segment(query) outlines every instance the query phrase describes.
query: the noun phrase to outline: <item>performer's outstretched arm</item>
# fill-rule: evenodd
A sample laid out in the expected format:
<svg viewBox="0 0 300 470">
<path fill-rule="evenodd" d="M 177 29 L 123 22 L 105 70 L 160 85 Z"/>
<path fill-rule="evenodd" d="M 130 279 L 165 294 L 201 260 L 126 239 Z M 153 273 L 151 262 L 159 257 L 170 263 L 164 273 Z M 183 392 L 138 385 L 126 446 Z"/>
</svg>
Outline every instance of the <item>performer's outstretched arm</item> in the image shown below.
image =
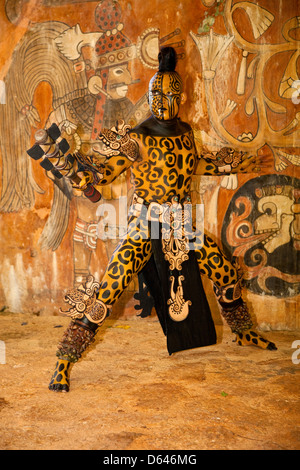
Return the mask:
<svg viewBox="0 0 300 470">
<path fill-rule="evenodd" d="M 212 175 L 218 176 L 227 174 L 246 173 L 256 173 L 261 172 L 266 168 L 270 168 L 271 163 L 268 156 L 249 155 L 248 153 L 232 149 L 232 148 L 225 147 L 216 152 L 206 152 L 203 150 L 200 154 L 199 162 L 196 170 L 196 174 L 203 175 Z"/>
<path fill-rule="evenodd" d="M 80 190 L 85 190 L 89 183 L 95 187 L 112 183 L 119 175 L 128 169 L 139 156 L 139 147 L 137 142 L 129 136 L 129 132 L 131 127 L 123 122 L 125 121 L 119 121 L 116 125 L 110 129 L 103 128 L 99 136 L 100 145 L 94 147 L 94 153 L 91 155 L 85 155 L 80 152 L 74 153 L 74 169 L 81 178 L 80 183 L 76 186 L 73 182 L 73 187 Z"/>
<path fill-rule="evenodd" d="M 50 171 L 58 178 L 64 177 L 68 179 L 73 187 L 84 192 L 93 202 L 97 202 L 101 196 L 95 188 L 113 182 L 122 172 L 126 171 L 139 156 L 139 148 L 138 144 L 129 134 L 131 127 L 120 120 L 115 126 L 110 129 L 102 129 L 99 137 L 99 145 L 95 145 L 92 154 L 84 154 L 81 152 L 69 153 L 70 147 L 66 139 L 62 138 L 60 129 L 56 124 L 52 124 L 49 129 L 41 129 L 35 133 L 36 140 L 35 144 L 27 151 L 28 155 L 35 160 L 40 160 L 40 164 L 46 171 Z M 96 193 L 100 196 L 95 198 L 92 194 Z"/>
<path fill-rule="evenodd" d="M 93 149 L 95 153 L 91 156 L 78 153 L 74 155 L 78 164 L 85 168 L 85 171 L 78 189 L 85 189 L 85 184 L 90 183 L 94 186 L 109 184 L 115 180 L 122 172 L 126 171 L 139 156 L 139 145 L 129 134 L 131 127 L 123 122 L 125 121 L 118 121 L 116 125 L 110 129 L 103 128 L 98 138 L 102 143 L 101 147 Z"/>
</svg>

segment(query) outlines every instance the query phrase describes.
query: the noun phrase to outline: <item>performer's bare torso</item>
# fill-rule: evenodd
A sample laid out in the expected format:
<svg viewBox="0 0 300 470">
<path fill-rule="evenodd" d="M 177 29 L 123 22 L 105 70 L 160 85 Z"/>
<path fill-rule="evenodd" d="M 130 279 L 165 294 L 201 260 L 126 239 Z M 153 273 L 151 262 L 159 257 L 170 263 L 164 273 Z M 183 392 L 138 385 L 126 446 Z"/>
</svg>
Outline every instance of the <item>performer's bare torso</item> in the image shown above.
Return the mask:
<svg viewBox="0 0 300 470">
<path fill-rule="evenodd" d="M 130 136 L 138 142 L 140 150 L 140 158 L 131 167 L 131 182 L 134 186 L 136 195 L 142 198 L 148 203 L 152 202 L 163 203 L 175 196 L 180 200 L 189 195 L 190 191 L 191 179 L 197 164 L 197 154 L 192 131 L 188 129 L 180 134 L 172 136 L 146 135 L 146 134 L 133 131 Z"/>
</svg>

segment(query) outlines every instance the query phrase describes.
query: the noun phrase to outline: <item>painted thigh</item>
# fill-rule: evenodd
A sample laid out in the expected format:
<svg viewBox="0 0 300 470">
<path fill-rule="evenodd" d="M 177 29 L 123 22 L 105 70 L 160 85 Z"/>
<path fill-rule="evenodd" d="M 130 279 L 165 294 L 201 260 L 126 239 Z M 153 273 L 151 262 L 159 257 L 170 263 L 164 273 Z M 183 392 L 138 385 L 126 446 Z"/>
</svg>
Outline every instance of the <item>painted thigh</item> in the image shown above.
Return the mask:
<svg viewBox="0 0 300 470">
<path fill-rule="evenodd" d="M 196 255 L 200 271 L 200 273 L 206 275 L 218 287 L 223 287 L 234 284 L 238 281 L 238 275 L 235 268 L 222 252 L 214 241 L 204 233 L 204 238 L 202 237 L 196 238 L 195 247 Z"/>
<path fill-rule="evenodd" d="M 111 305 L 119 298 L 130 282 L 134 274 L 138 274 L 149 260 L 152 254 L 150 241 L 148 231 L 148 222 L 138 218 L 134 217 L 129 220 L 127 234 L 119 243 L 110 260 L 101 282 L 101 286 L 99 291 L 98 298 L 107 305 Z"/>
</svg>

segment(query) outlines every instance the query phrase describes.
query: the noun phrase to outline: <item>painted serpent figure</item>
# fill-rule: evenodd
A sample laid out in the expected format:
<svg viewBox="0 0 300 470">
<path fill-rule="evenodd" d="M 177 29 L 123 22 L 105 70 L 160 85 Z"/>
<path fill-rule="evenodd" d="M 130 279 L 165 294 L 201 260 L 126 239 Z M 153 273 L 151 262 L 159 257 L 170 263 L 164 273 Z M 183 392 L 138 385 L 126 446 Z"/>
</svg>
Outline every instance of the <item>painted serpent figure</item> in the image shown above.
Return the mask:
<svg viewBox="0 0 300 470">
<path fill-rule="evenodd" d="M 101 155 L 86 156 L 76 153 L 74 163 L 74 172 L 79 164 L 86 170 L 79 186 L 83 191 L 87 184 L 102 185 L 111 183 L 119 174 L 131 168 L 131 181 L 135 191 L 132 205 L 129 212 L 127 233 L 119 243 L 109 262 L 101 282 L 97 283 L 91 276 L 84 285 L 68 292 L 65 298 L 70 307 L 68 314 L 73 318 L 58 347 L 56 368 L 48 388 L 54 391 L 69 391 L 70 364 L 77 361 L 93 340 L 98 329 L 109 313 L 109 309 L 120 297 L 134 275 L 143 272 L 150 291 L 154 298 L 157 313 L 168 342 L 168 349 L 170 354 L 176 351 L 216 343 L 216 335 L 199 274 L 206 275 L 212 280 L 223 317 L 237 338 L 237 343 L 241 345 L 255 345 L 265 349 L 276 349 L 275 345 L 264 338 L 253 329 L 253 323 L 247 307 L 241 296 L 241 281 L 237 270 L 221 251 L 215 242 L 200 229 L 195 229 L 188 221 L 192 175 L 199 170 L 206 172 L 212 167 L 211 174 L 251 170 L 257 163 L 250 158 L 237 153 L 234 158 L 219 156 L 216 162 L 212 160 L 206 161 L 198 157 L 190 124 L 180 121 L 178 114 L 183 95 L 182 80 L 176 70 L 176 54 L 173 48 L 168 47 L 161 50 L 159 56 L 159 69 L 149 83 L 149 102 L 151 117 L 131 130 L 121 122 L 110 130 L 104 129 L 99 137 L 104 144 Z M 103 154 L 107 158 L 103 164 Z"/>
</svg>

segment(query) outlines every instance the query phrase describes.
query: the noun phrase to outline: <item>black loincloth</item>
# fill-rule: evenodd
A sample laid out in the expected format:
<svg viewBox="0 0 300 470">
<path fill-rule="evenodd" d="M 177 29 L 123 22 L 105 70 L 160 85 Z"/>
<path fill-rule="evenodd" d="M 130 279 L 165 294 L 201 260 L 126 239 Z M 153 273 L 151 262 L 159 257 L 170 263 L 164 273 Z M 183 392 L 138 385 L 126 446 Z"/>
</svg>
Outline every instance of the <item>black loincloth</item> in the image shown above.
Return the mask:
<svg viewBox="0 0 300 470">
<path fill-rule="evenodd" d="M 167 348 L 170 355 L 175 352 L 183 350 L 211 345 L 216 343 L 216 333 L 208 302 L 203 287 L 198 265 L 196 258 L 195 251 L 190 250 L 189 255 L 189 259 L 183 262 L 181 271 L 172 271 L 172 275 L 178 276 L 180 274 L 184 276 L 183 287 L 185 300 L 191 300 L 188 317 L 182 321 L 174 321 L 169 315 L 167 302 L 170 297 L 170 278 L 169 264 L 165 259 L 162 251 L 160 239 L 151 239 L 153 255 L 142 271 L 145 282 L 153 299 L 157 315 L 164 333 L 167 339 Z"/>
</svg>

